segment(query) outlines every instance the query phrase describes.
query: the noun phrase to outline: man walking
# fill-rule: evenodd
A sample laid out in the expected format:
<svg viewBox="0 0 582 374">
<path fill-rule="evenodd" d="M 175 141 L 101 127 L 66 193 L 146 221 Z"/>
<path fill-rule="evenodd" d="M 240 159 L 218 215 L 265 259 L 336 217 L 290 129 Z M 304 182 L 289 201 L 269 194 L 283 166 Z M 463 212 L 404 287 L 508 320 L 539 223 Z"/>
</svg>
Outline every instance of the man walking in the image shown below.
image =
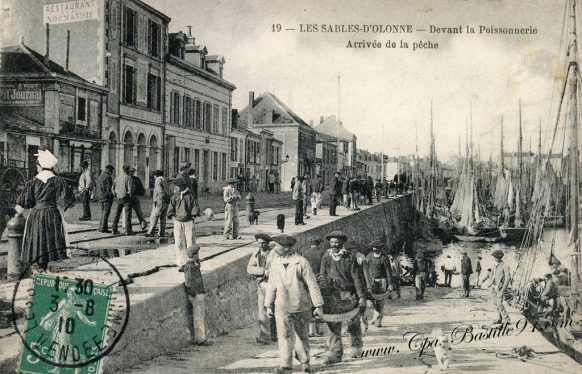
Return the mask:
<svg viewBox="0 0 582 374">
<path fill-rule="evenodd" d="M 317 216 L 317 211 L 321 205 L 321 194 L 324 189 L 323 181 L 318 173 L 311 179 L 311 187 L 312 191 L 311 196 L 311 200 L 312 214 Z"/>
<path fill-rule="evenodd" d="M 141 225 L 142 230 L 145 231 L 147 228 L 147 223 L 141 207 L 140 197 L 145 195 L 145 190 L 142 182 L 140 178 L 135 175 L 136 169 L 135 167 L 131 166 L 129 170 L 130 171 L 130 175 L 133 181 L 134 188 L 134 192 L 131 196 L 131 206 L 135 212 Z"/>
<path fill-rule="evenodd" d="M 494 324 L 499 324 L 503 322 L 509 323 L 509 317 L 504 305 L 504 297 L 511 278 L 509 267 L 503 262 L 504 253 L 500 250 L 495 250 L 492 254 L 496 262 L 496 264 L 492 272 L 493 279 L 491 283 L 492 287 L 493 297 L 495 301 L 498 317 Z"/>
<path fill-rule="evenodd" d="M 308 174 L 305 174 L 303 182 L 302 181 L 303 187 L 303 214 L 305 218 L 309 218 L 308 214 L 307 213 L 307 207 L 310 200 L 309 198 L 312 194 L 312 188 L 310 174 L 306 173 Z"/>
<path fill-rule="evenodd" d="M 90 207 L 91 195 L 93 188 L 92 182 L 93 183 L 88 159 L 81 162 L 82 172 L 80 176 L 78 185 L 79 191 L 81 195 L 83 204 L 83 215 L 78 219 L 82 221 L 87 221 L 91 219 L 91 212 Z"/>
<path fill-rule="evenodd" d="M 305 225 L 303 218 L 303 201 L 304 197 L 303 186 L 303 177 L 298 175 L 297 180 L 294 186 L 292 194 L 292 199 L 295 203 L 295 225 Z"/>
<path fill-rule="evenodd" d="M 477 280 L 476 286 L 479 287 L 480 285 L 480 276 L 482 269 L 481 262 L 480 262 L 482 258 L 481 256 L 477 256 L 476 270 Z"/>
<path fill-rule="evenodd" d="M 269 192 L 270 194 L 274 194 L 275 193 L 275 189 L 276 177 L 273 171 L 272 170 L 269 174 L 269 182 L 268 180 L 269 186 Z"/>
<path fill-rule="evenodd" d="M 170 204 L 168 212 L 168 218 L 173 218 L 174 222 L 174 234 L 176 257 L 176 265 L 181 268 L 187 262 L 186 249 L 190 247 L 196 243 L 194 221 L 196 216 L 194 198 L 183 179 L 178 179 L 174 181 L 178 190 L 173 195 L 170 200 Z"/>
<path fill-rule="evenodd" d="M 159 237 L 165 237 L 166 218 L 171 196 L 168 190 L 167 182 L 164 179 L 162 170 L 157 170 L 153 172 L 155 180 L 154 183 L 153 200 L 153 204 L 150 216 L 150 223 L 149 228 L 144 235 L 148 237 L 153 235 L 159 219 L 160 226 L 159 229 Z"/>
<path fill-rule="evenodd" d="M 393 290 L 396 294 L 396 295 L 399 300 L 401 297 L 401 292 L 400 285 L 402 272 L 402 268 L 400 264 L 400 258 L 396 249 L 392 249 L 390 254 L 387 256 L 389 261 L 392 279 Z"/>
<path fill-rule="evenodd" d="M 125 235 L 133 235 L 131 221 L 132 212 L 131 201 L 131 197 L 134 193 L 134 187 L 133 180 L 130 175 L 130 169 L 129 165 L 123 165 L 123 172 L 115 179 L 114 188 L 117 199 L 112 226 L 112 233 L 115 235 L 119 234 L 118 227 L 121 212 L 124 211 L 124 217 Z"/>
<path fill-rule="evenodd" d="M 227 186 L 223 187 L 223 199 L 225 203 L 225 224 L 223 234 L 225 239 L 229 240 L 229 235 L 232 240 L 242 238 L 238 235 L 239 217 L 239 211 L 238 202 L 242 198 L 236 186 L 237 182 L 236 180 L 229 181 Z"/>
<path fill-rule="evenodd" d="M 341 196 L 342 183 L 340 180 L 340 171 L 336 172 L 330 186 L 330 216 L 337 216 L 336 212 L 336 208 L 338 204 L 338 200 Z"/>
<path fill-rule="evenodd" d="M 267 309 L 265 306 L 265 298 L 269 276 L 270 268 L 270 264 L 272 257 L 271 248 L 268 244 L 273 240 L 269 235 L 262 233 L 254 235 L 259 248 L 252 254 L 247 267 L 247 273 L 255 277 L 257 284 L 258 314 L 259 330 L 259 334 L 256 338 L 256 343 L 267 345 L 272 341 L 276 341 L 277 339 L 275 323 L 274 319 L 267 317 Z"/>
<path fill-rule="evenodd" d="M 446 287 L 451 287 L 451 284 L 452 276 L 456 268 L 455 264 L 450 255 L 447 255 L 443 266 L 444 266 L 445 284 Z"/>
<path fill-rule="evenodd" d="M 326 236 L 331 248 L 322 257 L 320 276 L 326 283 L 330 289 L 332 297 L 337 298 L 344 303 L 350 300 L 359 304 L 360 310 L 365 310 L 366 302 L 363 283 L 355 256 L 343 247 L 348 237 L 341 231 L 334 231 Z M 333 364 L 341 361 L 343 356 L 343 347 L 341 339 L 342 322 L 327 322 L 329 333 L 327 344 L 328 354 L 326 360 L 326 364 Z M 350 336 L 352 350 L 349 357 L 356 358 L 361 355 L 363 344 L 359 312 L 348 323 L 347 330 Z M 331 314 L 339 314 L 345 312 L 338 309 L 337 303 L 325 304 Z"/>
<path fill-rule="evenodd" d="M 274 250 L 277 254 L 273 258 L 265 302 L 265 306 L 269 317 L 275 317 L 279 346 L 280 366 L 276 369 L 276 373 L 292 373 L 293 350 L 302 364 L 302 372 L 311 372 L 310 364 L 309 339 L 308 325 L 314 308 L 313 316 L 318 319 L 323 313 L 322 309 L 323 301 L 314 273 L 306 259 L 296 253 L 292 248 L 296 241 L 292 236 L 280 235 L 272 238 L 275 243 Z"/>
<path fill-rule="evenodd" d="M 389 260 L 381 251 L 383 243 L 379 241 L 371 242 L 372 252 L 367 255 L 367 260 L 368 278 L 370 282 L 369 287 L 369 293 L 375 295 L 382 294 L 393 289 L 392 283 L 393 279 L 390 262 Z M 374 310 L 374 313 L 371 324 L 376 325 L 376 327 L 382 327 L 382 323 L 384 308 L 384 300 L 373 299 L 372 301 Z"/>
<path fill-rule="evenodd" d="M 100 224 L 99 228 L 99 232 L 106 233 L 112 232 L 108 230 L 108 219 L 110 214 L 114 196 L 113 193 L 113 181 L 112 176 L 114 168 L 112 165 L 106 165 L 104 171 L 100 175 L 97 180 L 97 191 L 99 200 L 101 204 L 102 210 Z"/>
<path fill-rule="evenodd" d="M 426 285 L 428 270 L 428 262 L 423 251 L 421 249 L 417 254 L 414 261 L 413 266 L 412 275 L 414 276 L 416 293 L 416 300 L 422 300 L 424 297 L 424 293 Z"/>
<path fill-rule="evenodd" d="M 470 297 L 470 277 L 473 272 L 471 261 L 467 255 L 467 251 L 462 253 L 463 256 L 461 262 L 461 271 L 463 283 L 462 289 L 463 297 Z"/>
</svg>

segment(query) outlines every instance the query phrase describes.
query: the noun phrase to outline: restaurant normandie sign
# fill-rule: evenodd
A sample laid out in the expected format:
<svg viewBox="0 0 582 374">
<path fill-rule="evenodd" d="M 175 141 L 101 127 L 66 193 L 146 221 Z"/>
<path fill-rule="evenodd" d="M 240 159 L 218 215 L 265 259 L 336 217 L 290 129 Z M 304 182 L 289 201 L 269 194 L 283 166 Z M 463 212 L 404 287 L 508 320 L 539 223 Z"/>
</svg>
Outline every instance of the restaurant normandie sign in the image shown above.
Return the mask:
<svg viewBox="0 0 582 374">
<path fill-rule="evenodd" d="M 75 22 L 96 19 L 98 18 L 100 0 L 84 0 L 80 1 L 73 1 L 43 6 L 44 14 L 44 23 L 53 24 L 59 24 Z"/>
</svg>

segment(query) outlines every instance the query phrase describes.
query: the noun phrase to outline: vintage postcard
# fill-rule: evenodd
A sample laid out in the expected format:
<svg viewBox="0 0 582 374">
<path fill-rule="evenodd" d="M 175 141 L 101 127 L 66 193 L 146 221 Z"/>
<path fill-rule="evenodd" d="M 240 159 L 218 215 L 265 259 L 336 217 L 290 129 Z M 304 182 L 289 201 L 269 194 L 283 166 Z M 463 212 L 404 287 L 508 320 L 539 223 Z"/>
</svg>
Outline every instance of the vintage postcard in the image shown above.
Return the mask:
<svg viewBox="0 0 582 374">
<path fill-rule="evenodd" d="M 438 373 L 582 373 L 582 155 L 582 88 L 579 53 L 582 7 L 577 0 L 408 0 L 296 0 L 0 0 L 0 373 Z"/>
</svg>

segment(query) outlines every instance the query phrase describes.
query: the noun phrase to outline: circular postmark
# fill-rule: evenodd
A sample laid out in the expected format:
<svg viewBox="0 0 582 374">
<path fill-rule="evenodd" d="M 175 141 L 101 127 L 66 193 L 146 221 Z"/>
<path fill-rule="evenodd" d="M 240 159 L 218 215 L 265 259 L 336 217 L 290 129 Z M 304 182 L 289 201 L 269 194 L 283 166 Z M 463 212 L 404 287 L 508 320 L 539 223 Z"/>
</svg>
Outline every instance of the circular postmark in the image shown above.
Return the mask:
<svg viewBox="0 0 582 374">
<path fill-rule="evenodd" d="M 19 323 L 14 317 L 13 325 L 23 344 L 18 362 L 19 371 L 33 373 L 54 372 L 55 368 L 84 368 L 83 372 L 99 372 L 100 360 L 112 351 L 125 331 L 129 320 L 130 302 L 126 281 L 112 263 L 102 256 L 97 256 L 91 264 L 85 265 L 81 271 L 73 271 L 55 274 L 43 273 L 34 274 L 32 278 L 24 278 L 30 269 L 30 265 L 22 271 L 14 287 L 11 306 L 13 316 L 16 316 L 17 304 L 24 307 L 24 326 L 20 328 Z"/>
</svg>

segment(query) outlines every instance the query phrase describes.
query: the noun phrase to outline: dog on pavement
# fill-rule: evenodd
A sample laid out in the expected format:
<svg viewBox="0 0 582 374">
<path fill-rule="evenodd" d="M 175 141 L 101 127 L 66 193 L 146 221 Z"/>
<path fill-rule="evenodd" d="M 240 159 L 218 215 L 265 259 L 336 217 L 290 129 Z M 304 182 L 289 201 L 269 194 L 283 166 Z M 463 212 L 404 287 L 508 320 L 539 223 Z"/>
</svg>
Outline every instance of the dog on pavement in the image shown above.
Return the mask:
<svg viewBox="0 0 582 374">
<path fill-rule="evenodd" d="M 285 215 L 283 214 L 278 214 L 277 217 L 277 225 L 278 231 L 279 229 L 282 234 L 284 232 L 285 222 Z"/>
<path fill-rule="evenodd" d="M 255 211 L 251 212 L 249 219 L 249 221 L 251 225 L 253 224 L 258 225 L 258 219 L 260 215 L 260 211 L 254 210 Z"/>
<path fill-rule="evenodd" d="M 451 360 L 451 356 L 449 352 L 451 349 L 450 342 L 448 336 L 444 334 L 438 336 L 436 344 L 434 348 L 434 353 L 441 371 L 444 371 L 448 369 Z"/>
<path fill-rule="evenodd" d="M 208 221 L 212 221 L 214 218 L 213 210 L 210 208 L 206 208 L 204 211 L 204 213 Z"/>
</svg>

